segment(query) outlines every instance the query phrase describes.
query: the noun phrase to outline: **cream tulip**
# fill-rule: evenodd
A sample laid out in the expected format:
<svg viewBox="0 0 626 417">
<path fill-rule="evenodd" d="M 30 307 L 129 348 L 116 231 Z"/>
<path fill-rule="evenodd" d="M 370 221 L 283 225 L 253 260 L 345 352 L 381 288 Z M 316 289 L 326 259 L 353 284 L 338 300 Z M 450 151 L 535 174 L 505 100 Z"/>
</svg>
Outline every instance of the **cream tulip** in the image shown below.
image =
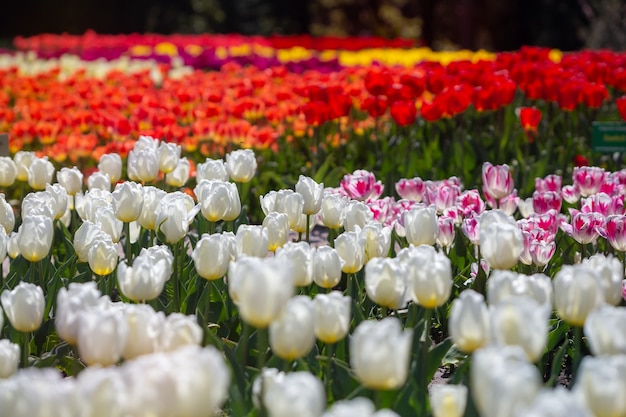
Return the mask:
<svg viewBox="0 0 626 417">
<path fill-rule="evenodd" d="M 83 173 L 76 167 L 71 168 L 63 167 L 56 175 L 58 183 L 66 189 L 68 195 L 73 196 L 82 191 L 83 181 Z"/>
<path fill-rule="evenodd" d="M 394 310 L 400 308 L 405 298 L 407 287 L 407 280 L 408 270 L 407 266 L 396 258 L 376 258 L 371 260 L 365 267 L 365 287 L 368 297 L 377 304 Z"/>
<path fill-rule="evenodd" d="M 294 286 L 303 287 L 310 285 L 313 280 L 313 250 L 309 244 L 303 240 L 299 242 L 288 242 L 282 246 L 277 248 L 275 255 L 277 259 L 281 259 L 287 262 L 292 262 L 294 269 Z"/>
<path fill-rule="evenodd" d="M 343 339 L 349 331 L 351 318 L 351 297 L 345 296 L 339 291 L 331 291 L 329 294 L 319 293 L 314 297 L 314 313 L 315 335 L 322 342 L 331 344 L 336 343 Z"/>
<path fill-rule="evenodd" d="M 18 344 L 13 343 L 7 339 L 2 339 L 0 342 L 0 379 L 5 379 L 10 377 L 16 373 L 19 364 L 20 358 L 20 348 Z"/>
<path fill-rule="evenodd" d="M 129 152 L 127 160 L 127 168 L 128 178 L 134 181 L 148 182 L 153 180 L 157 177 L 159 170 L 159 161 L 157 151 L 147 148 L 139 150 L 134 149 Z"/>
<path fill-rule="evenodd" d="M 463 385 L 442 384 L 438 385 L 434 385 L 430 392 L 430 405 L 434 417 L 461 417 L 464 415 L 467 402 L 468 388 Z"/>
<path fill-rule="evenodd" d="M 316 214 L 320 211 L 322 202 L 324 187 L 323 183 L 318 184 L 312 178 L 300 175 L 295 187 L 295 191 L 299 194 L 303 196 L 304 202 L 302 213 L 306 215 L 312 215 Z"/>
<path fill-rule="evenodd" d="M 608 305 L 602 305 L 589 313 L 584 325 L 584 333 L 587 339 L 591 351 L 595 356 L 606 355 L 626 355 L 626 307 L 615 307 Z"/>
<path fill-rule="evenodd" d="M 466 353 L 470 353 L 486 345 L 490 337 L 490 315 L 483 296 L 481 294 L 470 289 L 461 292 L 460 296 L 452 302 L 449 319 L 449 330 L 450 336 L 455 345 L 462 351 Z"/>
<path fill-rule="evenodd" d="M 434 206 L 426 206 L 421 204 L 417 204 L 403 214 L 403 222 L 407 241 L 414 246 L 418 246 L 423 244 L 428 245 L 435 245 L 438 232 L 438 228 L 436 210 Z"/>
<path fill-rule="evenodd" d="M 111 193 L 113 209 L 116 218 L 122 222 L 127 223 L 137 220 L 141 216 L 143 205 L 143 194 L 142 185 L 131 181 L 126 181 L 116 185 L 115 190 Z"/>
<path fill-rule="evenodd" d="M 481 255 L 486 261 L 492 269 L 509 269 L 516 265 L 521 254 L 524 248 L 522 232 L 521 231 L 512 217 L 508 216 L 499 210 L 490 210 L 482 213 L 479 222 L 479 242 Z"/>
<path fill-rule="evenodd" d="M 160 350 L 168 352 L 174 351 L 186 346 L 191 345 L 200 346 L 203 336 L 203 330 L 199 325 L 195 316 L 189 316 L 179 313 L 173 313 L 167 316 L 162 329 L 160 337 Z"/>
<path fill-rule="evenodd" d="M 241 209 L 241 204 L 238 192 L 235 184 L 233 183 L 216 180 L 203 180 L 198 183 L 194 190 L 201 208 L 202 215 L 209 221 L 213 222 L 222 221 L 233 221 L 240 215 Z"/>
<path fill-rule="evenodd" d="M 555 276 L 553 280 L 554 292 L 554 302 L 557 313 L 562 319 L 571 325 L 579 327 L 583 326 L 588 315 L 592 310 L 600 305 L 604 300 L 600 280 L 596 272 L 582 265 L 564 265 L 561 269 Z"/>
<path fill-rule="evenodd" d="M 268 242 L 267 231 L 260 225 L 247 225 L 243 224 L 238 227 L 235 239 L 237 258 L 242 256 L 265 257 L 268 251 Z"/>
<path fill-rule="evenodd" d="M 314 250 L 312 258 L 313 272 L 313 281 L 320 287 L 329 289 L 338 285 L 341 280 L 342 267 L 341 263 L 341 259 L 338 252 L 333 248 L 329 246 L 320 246 Z"/>
<path fill-rule="evenodd" d="M 116 269 L 118 258 L 118 250 L 116 245 L 115 245 L 108 234 L 99 234 L 94 238 L 88 251 L 87 259 L 90 267 L 93 273 L 102 277 L 111 273 Z"/>
<path fill-rule="evenodd" d="M 233 301 L 237 305 L 242 320 L 257 328 L 263 329 L 267 327 L 283 313 L 289 299 L 294 294 L 293 273 L 292 264 L 283 262 L 274 258 L 260 258 L 244 256 L 239 258 L 235 261 L 230 263 L 228 277 L 229 293 Z"/>
<path fill-rule="evenodd" d="M 442 305 L 449 299 L 452 288 L 452 274 L 451 263 L 448 257 L 444 254 L 435 250 L 432 246 L 427 245 L 423 245 L 416 248 L 408 258 L 409 275 L 408 280 L 408 287 L 414 301 L 419 305 L 425 308 L 432 309 Z"/>
<path fill-rule="evenodd" d="M 230 246 L 235 239 L 231 234 L 204 234 L 201 239 L 197 242 L 196 246 L 191 254 L 191 258 L 193 259 L 195 268 L 199 276 L 208 280 L 214 280 L 222 278 L 228 272 L 228 267 L 232 259 L 232 255 Z"/>
<path fill-rule="evenodd" d="M 322 199 L 322 203 L 320 208 L 319 217 L 322 224 L 330 229 L 338 229 L 343 226 L 345 214 L 344 211 L 348 202 L 348 198 L 339 194 L 325 194 Z"/>
<path fill-rule="evenodd" d="M 529 297 L 513 297 L 491 307 L 490 316 L 493 339 L 498 343 L 504 345 L 516 345 L 522 347 L 527 356 L 529 362 L 535 362 L 539 360 L 544 352 L 548 336 L 548 321 L 551 311 L 544 308 L 533 299 Z"/>
<path fill-rule="evenodd" d="M 270 417 L 320 417 L 322 414 L 326 405 L 326 396 L 324 386 L 321 380 L 310 373 L 305 371 L 286 373 L 283 377 L 278 379 L 275 383 L 269 384 L 263 390 L 263 399 L 264 405 Z"/>
<path fill-rule="evenodd" d="M 35 158 L 28 167 L 28 182 L 31 187 L 36 190 L 44 190 L 47 184 L 51 184 L 55 171 L 53 164 L 49 161 L 47 157 Z"/>
<path fill-rule="evenodd" d="M 223 161 L 222 159 L 213 159 L 207 158 L 205 162 L 201 163 L 196 166 L 196 179 L 197 183 L 205 179 L 208 180 L 214 180 L 227 181 L 229 180 L 229 176 Z"/>
<path fill-rule="evenodd" d="M 269 324 L 269 343 L 272 350 L 278 357 L 290 361 L 303 357 L 311 350 L 315 342 L 315 333 L 313 303 L 308 296 L 296 296 L 289 299 L 283 313 Z"/>
<path fill-rule="evenodd" d="M 624 267 L 621 261 L 611 255 L 606 255 L 599 253 L 583 260 L 582 264 L 586 265 L 596 272 L 599 278 L 605 302 L 616 307 L 621 302 L 622 298 L 621 294 L 622 282 L 624 279 Z"/>
<path fill-rule="evenodd" d="M 52 245 L 54 234 L 53 222 L 51 218 L 43 215 L 31 215 L 23 218 L 22 223 L 18 231 L 18 239 L 17 241 L 21 255 L 30 262 L 36 262 L 45 258 L 50 251 Z"/>
<path fill-rule="evenodd" d="M 157 151 L 158 157 L 159 170 L 164 173 L 168 174 L 174 171 L 177 167 L 179 163 L 182 149 L 180 146 L 174 143 L 160 142 L 159 146 Z"/>
<path fill-rule="evenodd" d="M 34 284 L 28 283 L 21 281 L 16 287 L 11 290 L 4 290 L 0 297 L 1 303 L 7 317 L 13 328 L 20 332 L 26 333 L 36 331 L 42 324 L 45 305 L 45 301 L 42 288 Z"/>
<path fill-rule="evenodd" d="M 359 235 L 359 229 L 355 231 L 348 231 L 344 232 L 335 239 L 334 246 L 342 261 L 342 271 L 346 273 L 355 273 L 362 269 L 365 261 L 365 244 L 366 242 L 365 237 Z"/>
<path fill-rule="evenodd" d="M 129 330 L 127 339 L 121 356 L 126 360 L 133 359 L 142 355 L 150 354 L 155 352 L 159 349 L 161 333 L 165 324 L 165 315 L 161 312 L 155 312 L 153 308 L 148 305 L 142 304 L 126 304 L 124 307 L 124 316 Z"/>
<path fill-rule="evenodd" d="M 247 183 L 254 177 L 257 167 L 257 161 L 254 152 L 250 149 L 239 149 L 226 154 L 225 161 L 226 159 L 225 166 L 227 171 L 231 179 L 236 182 L 243 183 Z"/>
<path fill-rule="evenodd" d="M 269 210 L 266 215 L 273 211 L 286 214 L 288 216 L 290 228 L 294 229 L 302 222 L 302 218 L 305 219 L 304 223 L 306 224 L 306 217 L 303 215 L 304 199 L 302 195 L 291 190 L 280 190 L 273 195 L 275 204 L 271 205 L 267 198 L 264 201 L 265 209 Z"/>
<path fill-rule="evenodd" d="M 624 394 L 626 391 L 626 355 L 615 355 L 613 356 L 598 356 L 600 357 L 587 356 L 583 358 L 578 369 L 575 383 L 574 390 L 582 394 L 586 403 L 595 417 L 613 417 L 626 415 L 626 397 Z"/>
<path fill-rule="evenodd" d="M 69 196 L 65 188 L 60 185 L 57 183 L 52 185 L 48 183 L 45 188 L 47 193 L 50 194 L 55 201 L 55 209 L 53 215 L 54 215 L 53 220 L 59 220 L 65 214 L 68 207 Z"/>
<path fill-rule="evenodd" d="M 87 220 L 85 220 L 77 230 L 74 235 L 73 244 L 79 262 L 88 262 L 88 254 L 94 240 L 97 236 L 104 233 L 99 226 Z"/>
<path fill-rule="evenodd" d="M 15 163 L 10 157 L 6 156 L 2 156 L 0 159 L 0 187 L 9 187 L 13 185 L 17 177 L 18 169 Z"/>
<path fill-rule="evenodd" d="M 104 302 L 101 298 L 101 294 L 97 287 L 96 282 L 90 281 L 85 283 L 70 283 L 68 289 L 62 288 L 58 292 L 54 321 L 57 334 L 64 340 L 73 345 L 77 345 L 79 321 L 83 312 Z"/>
<path fill-rule="evenodd" d="M 268 249 L 270 252 L 274 252 L 287 243 L 289 236 L 289 219 L 287 215 L 283 213 L 271 212 L 265 218 L 262 225 L 266 232 L 268 240 Z"/>
<path fill-rule="evenodd" d="M 381 223 L 375 222 L 370 222 L 360 231 L 360 235 L 365 238 L 365 263 L 368 263 L 370 259 L 381 257 L 385 257 L 388 255 L 391 243 L 391 227 L 382 225 Z"/>
<path fill-rule="evenodd" d="M 360 323 L 355 330 L 350 341 L 350 364 L 357 378 L 362 385 L 370 389 L 383 390 L 397 389 L 404 385 L 408 377 L 412 338 L 412 330 L 402 330 L 400 322 L 397 318 L 388 317 L 380 321 L 367 320 Z"/>
<path fill-rule="evenodd" d="M 122 160 L 119 154 L 115 153 L 111 153 L 109 154 L 105 154 L 101 156 L 98 165 L 98 170 L 103 173 L 107 174 L 109 177 L 110 183 L 117 183 L 121 179 L 122 171 Z"/>
<path fill-rule="evenodd" d="M 507 270 L 497 270 L 492 272 L 487 281 L 487 300 L 490 305 L 496 305 L 510 298 L 524 296 L 533 298 L 537 302 L 544 308 L 551 311 L 553 302 L 553 291 L 552 280 L 547 276 L 543 274 L 536 274 L 529 276 L 511 271 Z"/>
<path fill-rule="evenodd" d="M 175 187 L 184 187 L 188 180 L 189 180 L 191 167 L 190 163 L 186 157 L 179 160 L 177 165 L 175 169 L 165 175 L 165 183 L 170 186 Z"/>
<path fill-rule="evenodd" d="M 132 301 L 149 301 L 158 297 L 162 292 L 166 282 L 170 279 L 172 272 L 173 256 L 167 247 L 162 246 L 165 255 L 161 257 L 157 257 L 151 256 L 150 250 L 154 251 L 159 248 L 153 247 L 149 249 L 143 248 L 139 256 L 134 259 L 132 267 L 127 265 L 125 260 L 118 265 L 117 276 L 120 292 Z"/>
<path fill-rule="evenodd" d="M 157 208 L 160 202 L 167 193 L 165 191 L 153 186 L 142 186 L 143 194 L 143 202 L 141 214 L 137 220 L 141 227 L 145 228 L 145 229 L 154 231 L 157 217 Z"/>
<path fill-rule="evenodd" d="M 347 203 L 343 211 L 343 226 L 346 231 L 353 231 L 357 226 L 362 229 L 366 225 L 373 220 L 373 214 L 369 207 L 363 202 L 352 200 Z"/>
<path fill-rule="evenodd" d="M 114 308 L 92 308 L 84 311 L 79 319 L 77 343 L 78 352 L 82 361 L 90 366 L 96 365 L 105 366 L 113 365 L 119 361 L 124 350 L 128 336 L 129 329 L 121 310 Z"/>
<path fill-rule="evenodd" d="M 96 171 L 89 176 L 87 180 L 87 186 L 88 190 L 101 190 L 110 192 L 111 188 L 111 180 L 108 174 L 104 173 L 105 172 Z"/>
<path fill-rule="evenodd" d="M 7 235 L 11 233 L 15 226 L 15 215 L 12 206 L 7 202 L 4 194 L 0 192 L 0 224 L 4 229 Z"/>
<path fill-rule="evenodd" d="M 546 416 L 553 417 L 593 417 L 593 413 L 589 409 L 585 402 L 584 397 L 580 392 L 575 390 L 571 391 L 561 386 L 551 389 L 543 388 L 531 404 L 525 405 L 518 407 L 515 411 L 514 417 L 542 417 Z"/>
<path fill-rule="evenodd" d="M 189 229 L 189 225 L 199 211 L 199 207 L 195 206 L 192 198 L 188 195 L 179 191 L 168 194 L 162 198 L 157 206 L 156 213 L 156 230 L 164 234 L 166 242 L 171 244 L 176 243 L 185 237 Z"/>
<path fill-rule="evenodd" d="M 15 154 L 13 159 L 16 165 L 17 169 L 17 180 L 22 181 L 28 181 L 29 175 L 28 168 L 32 162 L 36 157 L 35 153 L 31 151 L 19 151 Z"/>
</svg>

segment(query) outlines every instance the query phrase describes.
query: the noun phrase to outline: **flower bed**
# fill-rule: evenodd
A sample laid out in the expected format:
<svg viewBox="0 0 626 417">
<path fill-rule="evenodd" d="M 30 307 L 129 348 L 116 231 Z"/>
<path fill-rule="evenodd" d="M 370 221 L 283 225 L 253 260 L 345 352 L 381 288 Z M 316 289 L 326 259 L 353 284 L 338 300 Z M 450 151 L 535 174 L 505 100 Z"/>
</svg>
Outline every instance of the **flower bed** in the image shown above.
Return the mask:
<svg viewBox="0 0 626 417">
<path fill-rule="evenodd" d="M 541 415 L 554 409 L 563 415 L 602 416 L 626 414 L 626 291 L 624 287 L 626 174 L 620 155 L 608 159 L 591 149 L 589 123 L 593 120 L 618 120 L 623 111 L 623 54 L 587 51 L 558 57 L 546 50 L 530 48 L 498 55 L 494 61 L 420 64 L 409 68 L 376 66 L 294 74 L 279 66 L 266 71 L 230 64 L 217 73 L 123 59 L 109 63 L 87 63 L 72 58 L 44 61 L 18 55 L 0 58 L 0 127 L 10 133 L 12 157 L 0 157 L 0 251 L 3 281 L 0 323 L 0 409 L 12 416 L 35 416 L 53 409 L 60 415 L 94 415 L 207 416 L 221 411 L 226 415 L 313 416 Z M 441 366 L 451 375 L 446 385 L 427 388 Z M 327 229 L 327 241 L 310 245 L 313 226 Z"/>
</svg>

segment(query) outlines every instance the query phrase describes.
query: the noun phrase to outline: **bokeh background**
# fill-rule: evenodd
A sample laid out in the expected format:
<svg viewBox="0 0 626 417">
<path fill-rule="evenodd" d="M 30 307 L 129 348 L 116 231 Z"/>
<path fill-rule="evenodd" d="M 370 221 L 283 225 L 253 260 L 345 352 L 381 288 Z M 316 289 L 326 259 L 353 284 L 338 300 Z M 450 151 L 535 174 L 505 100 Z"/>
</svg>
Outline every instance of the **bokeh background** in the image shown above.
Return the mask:
<svg viewBox="0 0 626 417">
<path fill-rule="evenodd" d="M 15 35 L 25 36 L 43 33 L 61 33 L 80 34 L 90 29 L 107 34 L 145 32 L 168 34 L 173 33 L 238 33 L 251 35 L 288 34 L 300 34 L 345 36 L 350 35 L 412 38 L 423 44 L 438 50 L 460 48 L 498 50 L 512 50 L 524 45 L 537 45 L 572 50 L 588 47 L 621 50 L 626 49 L 626 1 L 620 0 L 147 0 L 0 0 L 0 46 L 9 46 Z"/>
</svg>

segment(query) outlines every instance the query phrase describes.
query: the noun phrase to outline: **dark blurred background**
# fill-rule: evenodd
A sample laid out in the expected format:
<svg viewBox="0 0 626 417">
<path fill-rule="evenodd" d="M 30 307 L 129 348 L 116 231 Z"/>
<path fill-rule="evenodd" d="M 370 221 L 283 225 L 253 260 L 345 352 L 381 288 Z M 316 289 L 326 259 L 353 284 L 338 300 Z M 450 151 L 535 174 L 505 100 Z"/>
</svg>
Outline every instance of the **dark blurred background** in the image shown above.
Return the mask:
<svg viewBox="0 0 626 417">
<path fill-rule="evenodd" d="M 273 34 L 302 34 L 344 36 L 351 35 L 369 35 L 412 38 L 436 49 L 462 48 L 497 50 L 512 50 L 524 45 L 539 45 L 571 50 L 587 47 L 622 50 L 626 48 L 626 1 L 622 0 L 307 0 L 23 0 L 0 0 L 0 42 L 6 47 L 17 34 L 25 36 L 43 33 L 61 33 L 82 34 L 88 29 L 107 34 L 141 32 L 164 33 L 233 33 L 266 35 Z"/>
</svg>

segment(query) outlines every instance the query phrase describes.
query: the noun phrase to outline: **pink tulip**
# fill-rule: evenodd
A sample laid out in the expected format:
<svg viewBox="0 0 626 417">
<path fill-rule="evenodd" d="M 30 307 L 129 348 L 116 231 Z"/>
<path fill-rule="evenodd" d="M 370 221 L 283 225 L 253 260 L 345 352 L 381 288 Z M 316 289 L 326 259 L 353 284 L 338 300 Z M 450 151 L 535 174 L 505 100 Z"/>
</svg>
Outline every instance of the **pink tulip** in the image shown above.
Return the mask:
<svg viewBox="0 0 626 417">
<path fill-rule="evenodd" d="M 571 223 L 563 222 L 561 225 L 562 230 L 564 231 L 578 242 L 582 244 L 585 244 L 593 242 L 598 238 L 600 230 L 604 223 L 604 216 L 598 213 L 584 213 L 574 209 L 570 210 L 572 216 Z"/>
<path fill-rule="evenodd" d="M 573 174 L 573 185 L 577 187 L 580 191 L 581 196 L 585 197 L 599 192 L 608 175 L 603 168 L 587 166 L 582 166 L 580 167 L 575 167 Z"/>
<path fill-rule="evenodd" d="M 534 264 L 541 267 L 546 265 L 550 260 L 554 254 L 556 250 L 556 243 L 554 242 L 533 241 L 530 245 L 530 253 Z"/>
<path fill-rule="evenodd" d="M 551 191 L 560 192 L 562 184 L 562 177 L 555 174 L 551 174 L 544 178 L 545 179 L 537 178 L 535 180 L 535 187 L 536 191 L 540 192 L 544 192 Z"/>
<path fill-rule="evenodd" d="M 469 190 L 462 192 L 456 200 L 456 205 L 465 218 L 466 217 L 472 214 L 480 215 L 486 208 L 485 202 L 482 200 L 478 191 L 479 190 Z"/>
<path fill-rule="evenodd" d="M 533 194 L 533 208 L 536 214 L 542 214 L 548 212 L 546 211 L 553 210 L 560 211 L 562 203 L 562 199 L 560 193 L 556 191 L 547 191 L 541 192 L 536 190 Z"/>
<path fill-rule="evenodd" d="M 459 186 L 451 184 L 449 185 L 442 182 L 436 189 L 428 191 L 428 200 L 430 204 L 434 204 L 438 213 L 443 213 L 444 210 L 450 207 L 454 206 L 457 198 L 461 192 Z"/>
<path fill-rule="evenodd" d="M 397 182 L 395 186 L 396 191 L 400 197 L 400 198 L 417 202 L 421 202 L 423 198 L 426 191 L 426 186 L 423 180 L 418 177 L 410 179 L 402 179 Z"/>
<path fill-rule="evenodd" d="M 599 213 L 605 216 L 616 214 L 624 214 L 624 196 L 616 196 L 612 197 L 604 192 L 600 192 L 583 199 L 582 198 L 581 209 L 582 212 L 594 212 Z"/>
<path fill-rule="evenodd" d="M 512 193 L 514 186 L 513 177 L 507 164 L 495 166 L 488 162 L 484 162 L 482 170 L 482 177 L 484 189 L 492 198 L 498 200 Z"/>
<path fill-rule="evenodd" d="M 377 199 L 382 194 L 384 187 L 380 181 L 376 181 L 374 174 L 365 170 L 357 170 L 352 174 L 348 174 L 344 176 L 340 183 L 341 187 L 347 194 L 351 198 L 360 201 L 365 201 L 369 199 Z"/>
<path fill-rule="evenodd" d="M 568 185 L 563 187 L 561 191 L 563 199 L 568 203 L 573 204 L 575 204 L 579 200 L 581 195 L 579 190 L 577 186 L 573 185 Z"/>
<path fill-rule="evenodd" d="M 383 224 L 389 224 L 389 222 L 393 220 L 393 208 L 395 205 L 395 201 L 393 197 L 387 197 L 380 199 L 370 200 L 366 203 L 374 215 L 373 219 Z"/>
<path fill-rule="evenodd" d="M 622 252 L 626 252 L 626 215 L 611 215 L 606 218 L 604 226 L 601 230 L 602 236 L 606 238 L 614 249 Z"/>
<path fill-rule="evenodd" d="M 449 217 L 438 217 L 438 225 L 437 242 L 440 246 L 444 247 L 448 247 L 454 242 L 455 234 L 455 227 L 454 220 Z"/>
<path fill-rule="evenodd" d="M 475 217 L 469 217 L 463 220 L 462 226 L 461 228 L 466 237 L 469 239 L 472 244 L 478 244 L 479 240 L 479 236 L 478 217 L 474 216 Z"/>
<path fill-rule="evenodd" d="M 517 190 L 514 189 L 510 194 L 500 199 L 499 204 L 499 208 L 507 214 L 509 215 L 513 215 L 517 209 L 520 199 L 517 195 Z"/>
</svg>

